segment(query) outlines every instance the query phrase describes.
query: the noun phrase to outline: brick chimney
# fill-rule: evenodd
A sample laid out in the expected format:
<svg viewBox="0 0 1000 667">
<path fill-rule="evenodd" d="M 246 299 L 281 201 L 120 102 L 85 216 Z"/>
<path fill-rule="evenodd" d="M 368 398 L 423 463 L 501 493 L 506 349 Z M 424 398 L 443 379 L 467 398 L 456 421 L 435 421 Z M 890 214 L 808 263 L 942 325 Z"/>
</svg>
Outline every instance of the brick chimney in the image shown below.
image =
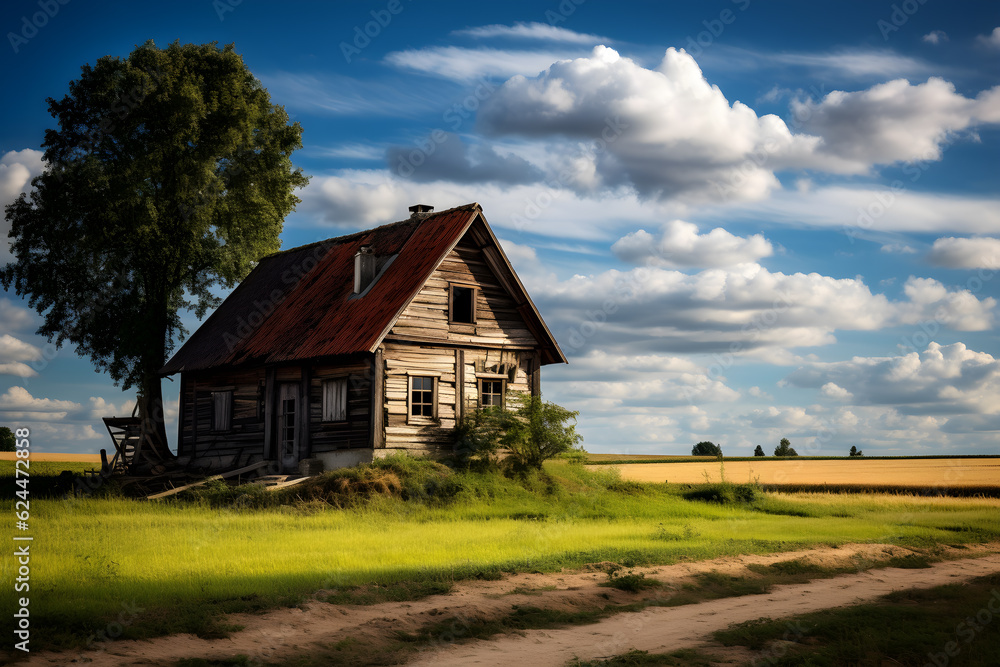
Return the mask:
<svg viewBox="0 0 1000 667">
<path fill-rule="evenodd" d="M 426 217 L 434 211 L 434 206 L 423 204 L 416 204 L 409 207 L 409 211 L 411 212 L 411 218 L 421 218 Z"/>
<path fill-rule="evenodd" d="M 372 282 L 376 275 L 376 257 L 372 246 L 362 246 L 355 255 L 354 294 L 361 294 Z"/>
</svg>

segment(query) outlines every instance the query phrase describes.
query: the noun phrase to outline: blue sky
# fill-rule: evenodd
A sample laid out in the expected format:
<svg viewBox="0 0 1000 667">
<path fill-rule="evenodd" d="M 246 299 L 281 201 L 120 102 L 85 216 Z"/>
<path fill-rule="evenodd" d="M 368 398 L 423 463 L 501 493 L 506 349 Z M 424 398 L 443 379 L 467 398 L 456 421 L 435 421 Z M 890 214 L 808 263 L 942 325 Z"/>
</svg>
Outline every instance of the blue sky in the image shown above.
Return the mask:
<svg viewBox="0 0 1000 667">
<path fill-rule="evenodd" d="M 13 0 L 0 8 L 0 73 L 6 103 L 0 106 L 0 203 L 9 203 L 43 167 L 39 149 L 45 129 L 53 126 L 44 99 L 62 96 L 82 65 L 106 55 L 124 56 L 145 40 L 234 43 L 248 66 L 305 131 L 294 162 L 313 177 L 282 235 L 284 248 L 400 219 L 417 201 L 443 208 L 478 200 L 571 363 L 543 370 L 543 390 L 548 398 L 581 412 L 580 429 L 591 452 L 686 453 L 701 439 L 721 443 L 727 454 L 749 454 L 758 443 L 768 452 L 785 436 L 801 453 L 842 454 L 853 444 L 870 454 L 997 453 L 1000 430 L 1000 343 L 996 335 L 1000 279 L 1000 4 L 977 2 L 767 2 L 753 0 L 683 3 L 597 1 L 462 3 L 401 0 L 361 3 L 243 2 L 101 3 Z M 54 350 L 33 333 L 40 320 L 16 294 L 0 296 L 0 423 L 32 426 L 39 450 L 93 452 L 108 445 L 99 417 L 131 412 L 131 398 L 70 349 Z M 164 393 L 176 406 L 176 383 L 165 381 Z"/>
</svg>

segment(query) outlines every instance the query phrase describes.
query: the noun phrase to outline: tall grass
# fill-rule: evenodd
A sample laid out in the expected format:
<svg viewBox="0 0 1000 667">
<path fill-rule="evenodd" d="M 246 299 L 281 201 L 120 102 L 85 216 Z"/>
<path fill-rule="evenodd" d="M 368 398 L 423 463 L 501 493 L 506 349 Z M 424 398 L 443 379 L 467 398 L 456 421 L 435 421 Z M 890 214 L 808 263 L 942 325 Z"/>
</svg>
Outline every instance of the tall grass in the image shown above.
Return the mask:
<svg viewBox="0 0 1000 667">
<path fill-rule="evenodd" d="M 184 631 L 212 634 L 219 613 L 293 604 L 312 591 L 410 580 L 446 582 L 505 571 L 550 571 L 608 559 L 627 566 L 793 549 L 810 545 L 852 542 L 969 542 L 997 537 L 995 503 L 914 498 L 910 504 L 852 495 L 848 500 L 771 495 L 735 505 L 684 499 L 689 489 L 621 481 L 614 473 L 558 462 L 548 464 L 544 473 L 511 480 L 491 471 L 453 471 L 438 464 L 391 460 L 357 470 L 332 472 L 314 483 L 275 493 L 219 487 L 170 502 L 146 502 L 120 498 L 32 501 L 31 607 L 33 628 L 56 644 L 77 644 L 118 616 L 124 605 L 143 609 L 125 631 L 129 637 Z M 2 559 L 5 577 L 13 575 L 13 559 Z M 4 605 L 14 604 L 10 586 L 1 595 Z"/>
</svg>

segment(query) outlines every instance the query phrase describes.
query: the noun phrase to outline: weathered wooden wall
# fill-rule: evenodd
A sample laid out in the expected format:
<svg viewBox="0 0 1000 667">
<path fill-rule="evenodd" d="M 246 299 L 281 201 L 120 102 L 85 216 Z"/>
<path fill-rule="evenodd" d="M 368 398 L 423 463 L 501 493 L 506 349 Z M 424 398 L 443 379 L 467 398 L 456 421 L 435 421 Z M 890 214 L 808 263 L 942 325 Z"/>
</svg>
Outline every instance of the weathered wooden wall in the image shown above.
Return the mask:
<svg viewBox="0 0 1000 667">
<path fill-rule="evenodd" d="M 346 448 L 369 447 L 369 435 L 371 388 L 371 364 L 367 361 L 361 361 L 347 365 L 317 365 L 312 367 L 310 380 L 309 403 L 311 455 Z M 346 377 L 348 389 L 347 404 L 347 422 L 322 422 L 322 385 L 324 380 Z"/>
<path fill-rule="evenodd" d="M 517 306 L 496 278 L 471 235 L 467 235 L 445 259 L 403 313 L 384 342 L 385 371 L 386 447 L 433 453 L 450 448 L 456 419 L 479 407 L 479 377 L 485 372 L 495 374 L 501 367 L 515 369 L 507 387 L 508 391 L 530 392 L 532 388 L 530 373 L 531 363 L 537 364 L 536 341 L 517 311 Z M 413 419 L 408 414 L 409 378 L 415 374 L 435 377 L 437 388 L 437 420 Z M 476 324 L 449 323 L 449 287 L 451 283 L 477 286 Z"/>
<path fill-rule="evenodd" d="M 363 360 L 343 365 L 319 364 L 312 366 L 287 366 L 275 368 L 269 373 L 263 368 L 235 370 L 223 370 L 194 377 L 184 376 L 182 380 L 181 403 L 181 425 L 178 455 L 199 460 L 212 459 L 213 465 L 236 465 L 275 457 L 267 448 L 267 401 L 277 402 L 275 391 L 268 392 L 265 383 L 269 378 L 273 385 L 283 382 L 308 382 L 309 391 L 300 393 L 309 402 L 300 407 L 299 413 L 309 417 L 300 421 L 300 455 L 304 457 L 345 448 L 371 447 L 369 431 L 371 391 L 371 361 Z M 344 377 L 348 378 L 347 420 L 343 422 L 322 422 L 322 384 L 325 379 Z M 212 431 L 212 391 L 234 391 L 232 428 L 227 431 Z M 273 415 L 276 404 L 269 407 Z"/>
<path fill-rule="evenodd" d="M 264 398 L 264 368 L 254 369 L 221 371 L 196 377 L 184 377 L 180 399 L 182 424 L 178 447 L 178 455 L 182 457 L 194 456 L 199 459 L 208 457 L 220 459 L 225 466 L 230 459 L 234 464 L 260 460 L 264 457 L 264 416 L 258 405 Z M 232 430 L 219 432 L 212 431 L 212 392 L 233 389 L 233 411 Z"/>
<path fill-rule="evenodd" d="M 468 233 L 448 255 L 405 310 L 389 333 L 387 340 L 441 341 L 479 346 L 532 349 L 538 345 L 517 311 L 517 305 L 503 288 L 487 264 L 482 253 Z M 449 324 L 448 313 L 449 286 L 451 282 L 477 286 L 477 320 L 475 324 Z"/>
</svg>

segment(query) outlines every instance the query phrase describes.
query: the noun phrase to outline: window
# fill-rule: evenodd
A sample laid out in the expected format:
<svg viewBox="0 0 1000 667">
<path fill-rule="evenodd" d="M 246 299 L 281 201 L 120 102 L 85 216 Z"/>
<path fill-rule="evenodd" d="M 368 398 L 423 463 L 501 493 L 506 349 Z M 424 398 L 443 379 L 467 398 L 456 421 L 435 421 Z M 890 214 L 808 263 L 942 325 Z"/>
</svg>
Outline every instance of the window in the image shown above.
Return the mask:
<svg viewBox="0 0 1000 667">
<path fill-rule="evenodd" d="M 322 385 L 323 389 L 322 402 L 322 421 L 327 422 L 338 422 L 347 420 L 347 391 L 348 383 L 347 378 L 338 378 L 324 381 Z"/>
<path fill-rule="evenodd" d="M 480 407 L 495 406 L 503 407 L 504 401 L 504 379 L 480 379 Z"/>
<path fill-rule="evenodd" d="M 232 413 L 233 391 L 212 391 L 212 431 L 227 431 L 231 429 L 232 425 Z"/>
<path fill-rule="evenodd" d="M 434 377 L 420 376 L 410 376 L 410 401 L 409 418 L 435 418 L 435 414 Z"/>
<path fill-rule="evenodd" d="M 477 288 L 472 286 L 465 286 L 453 284 L 450 285 L 449 318 L 450 322 L 472 324 L 476 323 L 476 296 Z"/>
</svg>

